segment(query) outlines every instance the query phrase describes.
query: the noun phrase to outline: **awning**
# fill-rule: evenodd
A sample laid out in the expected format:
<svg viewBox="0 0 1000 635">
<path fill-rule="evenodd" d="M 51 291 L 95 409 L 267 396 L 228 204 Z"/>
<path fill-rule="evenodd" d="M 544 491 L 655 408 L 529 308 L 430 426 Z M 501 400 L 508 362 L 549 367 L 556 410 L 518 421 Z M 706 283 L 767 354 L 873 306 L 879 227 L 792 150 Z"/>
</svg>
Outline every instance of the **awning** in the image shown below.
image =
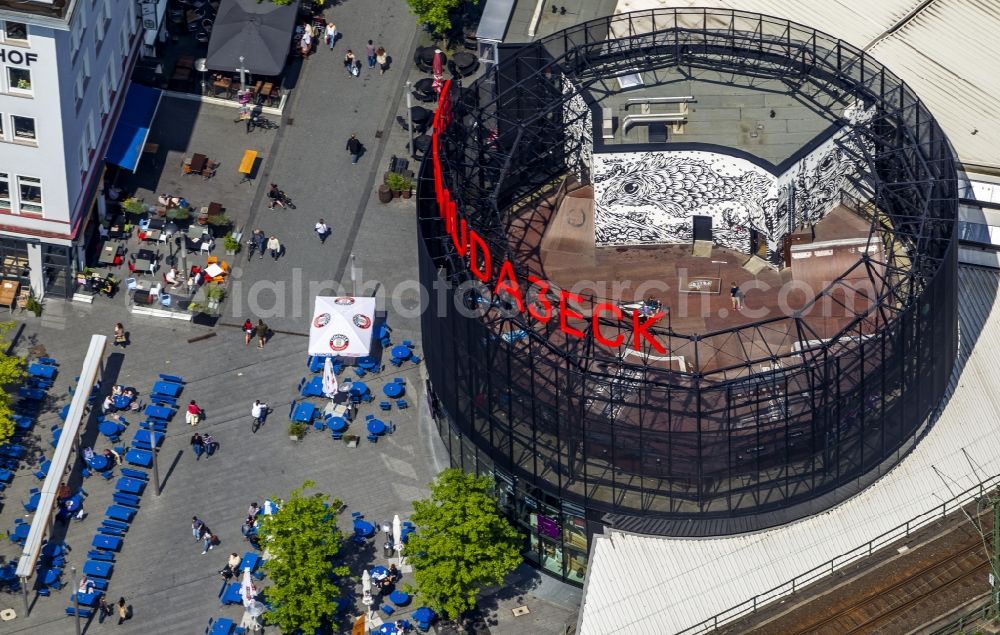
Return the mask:
<svg viewBox="0 0 1000 635">
<path fill-rule="evenodd" d="M 300 3 L 296 0 L 286 5 L 277 5 L 270 1 L 264 2 L 257 0 L 222 0 L 213 26 L 205 65 L 210 69 L 230 73 L 238 70 L 241 66 L 240 56 L 244 58 L 242 63 L 247 72 L 258 75 L 273 76 L 281 74 L 290 51 L 291 42 Z"/>
<path fill-rule="evenodd" d="M 375 299 L 371 297 L 317 297 L 310 330 L 308 354 L 322 356 L 360 357 L 367 356 L 370 352 L 375 309 Z"/>
<path fill-rule="evenodd" d="M 107 163 L 120 166 L 133 172 L 136 171 L 152 123 L 157 111 L 162 91 L 136 83 L 131 83 L 128 89 L 119 119 L 105 157 Z"/>
</svg>

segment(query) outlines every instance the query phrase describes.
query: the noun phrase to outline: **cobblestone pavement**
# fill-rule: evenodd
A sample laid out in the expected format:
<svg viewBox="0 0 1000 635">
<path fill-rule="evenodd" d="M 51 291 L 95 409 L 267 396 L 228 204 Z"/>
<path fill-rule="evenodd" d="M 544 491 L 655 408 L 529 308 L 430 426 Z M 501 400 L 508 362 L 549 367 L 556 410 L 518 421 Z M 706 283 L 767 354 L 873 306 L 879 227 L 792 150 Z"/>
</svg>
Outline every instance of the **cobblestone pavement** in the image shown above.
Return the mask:
<svg viewBox="0 0 1000 635">
<path fill-rule="evenodd" d="M 18 353 L 48 354 L 59 359 L 61 371 L 35 427 L 38 448 L 51 457 L 50 429 L 59 423 L 57 413 L 69 400 L 67 389 L 80 369 L 89 333 L 110 334 L 114 322 L 123 321 L 133 340 L 129 348 L 109 350 L 105 380 L 128 384 L 147 395 L 159 371 L 179 375 L 187 381 L 182 399 L 196 399 L 208 413 L 198 430 L 211 432 L 222 445 L 217 455 L 196 461 L 188 444 L 192 432 L 181 418 L 171 422 L 159 456 L 162 495 L 147 491 L 117 560 L 108 595 L 123 596 L 134 606 L 135 618 L 117 630 L 123 633 L 202 633 L 210 617 L 241 617 L 240 607 L 222 607 L 218 599 L 222 579 L 217 573 L 229 552 L 248 550 L 238 531 L 248 503 L 272 496 L 283 496 L 307 479 L 373 521 L 410 516 L 412 500 L 427 495 L 427 484 L 449 461 L 423 405 L 421 366 L 390 367 L 369 383 L 378 396 L 383 383 L 401 375 L 408 384 L 409 409 L 387 413 L 397 429 L 394 435 L 352 449 L 314 430 L 301 442 L 290 441 L 286 430 L 288 409 L 298 380 L 307 373 L 304 362 L 312 297 L 339 283 L 350 285 L 350 256 L 353 252 L 364 294 L 376 293 L 393 329 L 393 341 L 420 340 L 415 290 L 400 292 L 416 277 L 415 222 L 412 200 L 380 205 L 374 193 L 391 154 L 405 155 L 406 136 L 391 120 L 406 109 L 401 90 L 411 70 L 414 24 L 402 0 L 376 0 L 333 7 L 326 12 L 343 34 L 333 53 L 322 47 L 305 63 L 283 125 L 270 147 L 249 206 L 247 224 L 277 235 L 287 248 L 281 260 L 239 258 L 225 315 L 215 330 L 193 324 L 128 314 L 124 305 L 48 302 L 41 318 L 19 314 Z M 575 620 L 581 592 L 523 565 L 504 588 L 484 593 L 482 621 L 494 633 L 563 633 Z M 0 627 L 2 633 L 73 633 L 73 622 L 63 615 L 72 590 L 65 588 L 44 599 L 30 596 L 32 611 L 26 619 L 19 595 L 0 595 L 0 608 L 13 608 L 20 617 Z M 62 530 L 73 550 L 67 566 L 82 567 L 90 542 L 113 492 L 114 482 L 92 477 L 85 481 L 87 518 Z M 347 48 L 362 52 L 369 37 L 387 48 L 394 63 L 384 77 L 364 71 L 360 80 L 345 76 L 340 61 Z M 26 463 L 4 495 L 0 526 L 11 530 L 30 488 L 38 485 Z M 263 350 L 244 346 L 239 326 L 247 316 L 262 317 L 276 333 Z M 223 544 L 203 556 L 188 531 L 191 515 L 199 515 L 221 538 Z M 363 549 L 350 545 L 346 557 L 359 581 L 362 567 L 381 561 L 381 534 Z M 276 181 L 295 199 L 298 210 L 267 210 L 261 199 L 266 182 Z M 255 436 L 249 433 L 249 407 L 259 397 L 275 408 L 267 424 Z M 227 156 L 246 145 L 241 132 L 212 141 L 212 152 Z M 354 131 L 367 148 L 359 164 L 352 166 L 344 145 Z M 312 228 L 321 215 L 334 230 L 330 239 L 321 246 Z M 99 438 L 91 423 L 83 441 L 101 452 L 109 443 Z M 0 555 L 8 559 L 18 556 L 17 546 L 4 541 Z M 516 619 L 509 609 L 523 602 L 532 612 Z M 92 621 L 85 632 L 109 627 Z M 364 27 L 378 15 L 378 27 Z"/>
</svg>

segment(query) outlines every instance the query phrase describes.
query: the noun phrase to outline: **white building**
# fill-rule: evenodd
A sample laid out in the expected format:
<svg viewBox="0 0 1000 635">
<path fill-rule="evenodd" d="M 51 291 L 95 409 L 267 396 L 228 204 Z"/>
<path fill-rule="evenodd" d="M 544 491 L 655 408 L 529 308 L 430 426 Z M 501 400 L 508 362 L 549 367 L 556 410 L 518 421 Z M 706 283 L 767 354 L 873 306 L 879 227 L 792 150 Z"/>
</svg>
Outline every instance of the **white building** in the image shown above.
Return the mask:
<svg viewBox="0 0 1000 635">
<path fill-rule="evenodd" d="M 121 112 L 131 71 L 144 35 L 140 9 L 134 0 L 0 0 L 0 275 L 17 279 L 30 284 L 34 294 L 71 297 L 74 266 L 81 262 L 85 244 L 96 232 L 97 206 L 104 204 L 101 196 L 105 151 Z"/>
</svg>

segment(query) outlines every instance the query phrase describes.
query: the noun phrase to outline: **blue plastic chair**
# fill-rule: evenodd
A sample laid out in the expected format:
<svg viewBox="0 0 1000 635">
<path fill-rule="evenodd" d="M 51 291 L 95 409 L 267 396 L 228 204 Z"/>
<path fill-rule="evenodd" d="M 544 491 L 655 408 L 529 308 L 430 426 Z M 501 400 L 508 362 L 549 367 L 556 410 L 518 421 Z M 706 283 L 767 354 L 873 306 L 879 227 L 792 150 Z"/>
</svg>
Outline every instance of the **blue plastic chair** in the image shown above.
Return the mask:
<svg viewBox="0 0 1000 635">
<path fill-rule="evenodd" d="M 169 293 L 162 293 L 159 297 L 159 301 L 162 306 L 166 307 L 170 307 L 172 303 L 172 299 Z"/>
<path fill-rule="evenodd" d="M 416 355 L 412 355 L 410 359 L 415 365 L 420 363 L 421 362 L 421 358 Z"/>
<path fill-rule="evenodd" d="M 379 405 L 382 411 L 387 411 L 391 410 L 391 405 L 389 402 L 385 401 L 381 401 L 380 400 Z"/>
<path fill-rule="evenodd" d="M 395 377 L 393 381 L 398 384 L 402 384 L 405 385 L 405 379 L 401 377 Z"/>
<path fill-rule="evenodd" d="M 290 405 L 289 414 L 288 416 L 289 420 L 293 420 L 296 404 L 296 400 L 292 400 L 291 404 Z"/>
<path fill-rule="evenodd" d="M 404 399 L 398 399 L 397 401 L 396 399 L 396 404 L 399 409 L 404 409 L 408 408 L 408 402 Z"/>
<path fill-rule="evenodd" d="M 165 374 L 160 374 L 159 377 L 161 380 L 173 383 L 182 384 L 185 382 L 181 377 Z"/>
<path fill-rule="evenodd" d="M 378 440 L 378 435 L 374 434 L 369 434 L 367 437 L 368 441 L 372 443 L 376 443 Z"/>
</svg>

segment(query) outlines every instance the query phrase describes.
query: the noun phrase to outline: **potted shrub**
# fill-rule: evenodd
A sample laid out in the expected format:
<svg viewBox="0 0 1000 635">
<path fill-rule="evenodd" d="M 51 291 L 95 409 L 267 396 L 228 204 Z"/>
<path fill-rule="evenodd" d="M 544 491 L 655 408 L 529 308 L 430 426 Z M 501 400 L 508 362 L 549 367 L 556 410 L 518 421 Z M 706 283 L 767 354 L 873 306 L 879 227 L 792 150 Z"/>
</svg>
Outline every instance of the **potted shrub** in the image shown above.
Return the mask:
<svg viewBox="0 0 1000 635">
<path fill-rule="evenodd" d="M 386 182 L 394 197 L 399 197 L 404 189 L 407 180 L 401 175 L 394 172 L 387 173 Z"/>
<path fill-rule="evenodd" d="M 403 176 L 403 185 L 401 190 L 402 198 L 407 199 L 411 198 L 412 192 L 412 180 Z"/>
<path fill-rule="evenodd" d="M 218 310 L 221 303 L 225 297 L 225 290 L 220 284 L 212 283 L 213 284 L 206 285 L 205 294 L 207 301 L 207 308 L 213 311 Z"/>
<path fill-rule="evenodd" d="M 174 207 L 176 208 L 171 208 L 166 211 L 166 218 L 173 220 L 185 220 L 189 219 L 190 215 L 190 208 L 186 207 L 182 208 L 180 207 Z"/>
<path fill-rule="evenodd" d="M 31 295 L 25 303 L 25 308 L 33 313 L 36 317 L 40 317 L 42 310 L 42 305 L 38 299 Z"/>
<path fill-rule="evenodd" d="M 193 313 L 197 313 L 202 312 L 205 308 L 203 305 L 197 302 L 190 302 L 188 305 L 188 310 Z"/>
<path fill-rule="evenodd" d="M 222 228 L 230 226 L 230 221 L 228 217 L 224 214 L 221 213 L 214 216 L 210 216 L 208 219 L 208 223 L 216 227 Z"/>
<path fill-rule="evenodd" d="M 308 428 L 304 423 L 298 422 L 293 422 L 289 424 L 288 430 L 289 438 L 295 441 L 301 440 L 305 435 L 308 429 Z"/>
<path fill-rule="evenodd" d="M 130 197 L 124 201 L 123 208 L 127 214 L 140 215 L 146 212 L 146 207 L 142 200 L 134 197 Z"/>
<path fill-rule="evenodd" d="M 230 233 L 224 237 L 224 245 L 225 253 L 231 256 L 236 254 L 240 248 L 240 241 L 236 238 Z"/>
</svg>

